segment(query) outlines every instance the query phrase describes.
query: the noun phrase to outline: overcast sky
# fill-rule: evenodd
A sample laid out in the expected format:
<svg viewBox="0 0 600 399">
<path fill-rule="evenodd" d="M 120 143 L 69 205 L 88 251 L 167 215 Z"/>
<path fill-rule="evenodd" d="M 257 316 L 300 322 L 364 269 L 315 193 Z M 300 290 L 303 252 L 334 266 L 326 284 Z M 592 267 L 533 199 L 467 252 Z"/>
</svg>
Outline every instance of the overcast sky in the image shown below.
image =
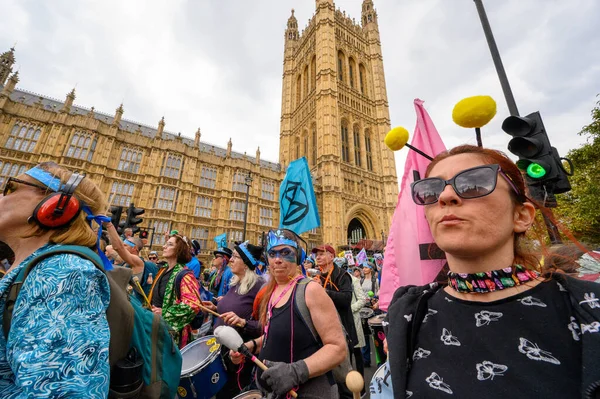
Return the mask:
<svg viewBox="0 0 600 399">
<path fill-rule="evenodd" d="M 154 126 L 164 114 L 168 131 L 193 137 L 197 127 L 201 128 L 203 141 L 224 147 L 231 136 L 235 151 L 253 154 L 260 145 L 262 159 L 278 161 L 284 31 L 291 8 L 295 8 L 300 29 L 305 27 L 315 8 L 315 0 L 181 0 L 159 1 L 139 0 L 65 1 L 0 0 L 0 53 L 17 43 L 16 55 L 20 76 L 18 87 L 62 100 L 75 85 L 77 93 L 76 104 L 112 114 L 123 100 L 126 119 Z M 483 144 L 504 151 L 510 138 L 499 128 L 508 112 L 476 11 L 473 0 L 374 0 L 378 13 L 392 125 L 403 125 L 412 133 L 415 125 L 414 97 L 423 100 L 447 147 L 475 142 L 474 131 L 455 126 L 451 118 L 452 107 L 463 97 L 481 94 L 491 95 L 498 102 L 498 115 L 483 131 Z M 585 141 L 577 132 L 590 121 L 590 112 L 600 91 L 600 0 L 483 0 L 521 115 L 540 110 L 553 145 L 564 155 Z M 335 5 L 360 21 L 362 0 L 337 0 Z M 400 179 L 404 163 L 404 150 L 395 154 Z"/>
</svg>

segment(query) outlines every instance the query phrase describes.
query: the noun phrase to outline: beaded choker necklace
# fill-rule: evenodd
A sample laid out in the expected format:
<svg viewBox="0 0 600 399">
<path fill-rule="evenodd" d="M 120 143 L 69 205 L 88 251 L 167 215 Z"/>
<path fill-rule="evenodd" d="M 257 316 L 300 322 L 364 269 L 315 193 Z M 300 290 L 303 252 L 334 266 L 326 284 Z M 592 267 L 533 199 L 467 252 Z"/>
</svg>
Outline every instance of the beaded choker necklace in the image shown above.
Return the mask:
<svg viewBox="0 0 600 399">
<path fill-rule="evenodd" d="M 538 272 L 529 270 L 520 265 L 514 265 L 514 266 L 492 271 L 475 273 L 457 273 L 450 271 L 448 273 L 448 285 L 460 293 L 485 293 L 508 288 L 514 287 L 535 279 L 539 276 Z"/>
</svg>

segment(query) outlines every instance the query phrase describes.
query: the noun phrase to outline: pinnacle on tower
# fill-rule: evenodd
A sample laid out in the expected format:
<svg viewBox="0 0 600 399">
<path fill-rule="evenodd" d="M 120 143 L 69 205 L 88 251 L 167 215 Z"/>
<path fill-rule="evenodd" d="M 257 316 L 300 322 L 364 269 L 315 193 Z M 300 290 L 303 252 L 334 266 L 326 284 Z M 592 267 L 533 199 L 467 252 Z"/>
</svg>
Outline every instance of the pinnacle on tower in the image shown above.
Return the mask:
<svg viewBox="0 0 600 399">
<path fill-rule="evenodd" d="M 363 0 L 362 9 L 362 23 L 363 27 L 371 23 L 377 23 L 377 14 L 374 7 L 373 0 Z"/>
<path fill-rule="evenodd" d="M 0 54 L 0 84 L 3 85 L 5 84 L 8 78 L 13 71 L 13 67 L 15 62 L 15 58 L 14 54 L 15 50 L 14 45 L 10 50 Z"/>
<path fill-rule="evenodd" d="M 157 133 L 157 137 L 161 137 L 164 130 L 165 124 L 165 122 L 164 115 L 159 122 L 158 125 Z"/>
<path fill-rule="evenodd" d="M 285 33 L 286 40 L 297 40 L 299 36 L 298 31 L 298 25 L 296 17 L 294 15 L 295 10 L 293 9 L 292 8 L 290 18 L 288 19 L 286 32 Z"/>
</svg>

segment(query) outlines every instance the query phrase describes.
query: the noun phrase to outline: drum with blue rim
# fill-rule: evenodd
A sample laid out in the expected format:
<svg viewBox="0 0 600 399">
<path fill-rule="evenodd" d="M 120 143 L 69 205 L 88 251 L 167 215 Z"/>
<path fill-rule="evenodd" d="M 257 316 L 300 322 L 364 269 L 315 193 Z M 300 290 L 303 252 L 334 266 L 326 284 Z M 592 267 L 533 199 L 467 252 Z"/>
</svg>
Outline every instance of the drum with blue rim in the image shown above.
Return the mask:
<svg viewBox="0 0 600 399">
<path fill-rule="evenodd" d="M 212 397 L 223 388 L 227 380 L 226 372 L 220 354 L 220 345 L 214 336 L 205 336 L 194 341 L 181 350 L 182 358 L 182 368 L 178 392 L 179 398 L 207 399 Z"/>
</svg>

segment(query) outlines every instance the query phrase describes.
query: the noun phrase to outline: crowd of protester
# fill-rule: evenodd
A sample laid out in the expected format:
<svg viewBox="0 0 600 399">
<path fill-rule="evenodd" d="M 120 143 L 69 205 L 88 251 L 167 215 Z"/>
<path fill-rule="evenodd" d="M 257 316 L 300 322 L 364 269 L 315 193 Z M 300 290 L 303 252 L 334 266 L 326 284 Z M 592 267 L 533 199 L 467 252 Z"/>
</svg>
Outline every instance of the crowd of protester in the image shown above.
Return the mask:
<svg viewBox="0 0 600 399">
<path fill-rule="evenodd" d="M 198 261 L 200 245 L 175 231 L 165 236 L 162 250 L 149 252 L 144 241 L 127 228 L 121 236 L 106 215 L 107 205 L 103 194 L 91 180 L 52 163 L 44 163 L 6 182 L 0 201 L 0 251 L 5 274 L 0 281 L 0 305 L 4 310 L 4 333 L 0 335 L 0 397 L 114 397 L 115 337 L 111 335 L 115 318 L 109 315 L 118 270 L 127 271 L 124 293 L 167 327 L 175 349 L 179 348 L 186 364 L 186 347 L 221 326 L 230 326 L 239 335 L 250 353 L 267 365 L 266 371 L 257 367 L 253 359 L 222 344 L 217 351 L 225 371 L 225 382 L 215 396 L 227 399 L 254 388 L 269 398 L 286 398 L 291 390 L 305 398 L 353 398 L 344 377 L 353 368 L 364 376 L 366 368 L 388 364 L 393 397 L 436 397 L 454 393 L 460 397 L 499 396 L 520 392 L 525 397 L 591 397 L 600 384 L 600 364 L 596 355 L 599 351 L 600 315 L 600 255 L 578 243 L 552 247 L 545 253 L 527 252 L 521 242 L 534 222 L 535 207 L 526 196 L 524 181 L 516 166 L 499 152 L 464 145 L 435 158 L 424 179 L 412 188 L 416 204 L 424 206 L 435 242 L 446 252 L 448 284 L 433 283 L 423 287 L 399 287 L 385 316 L 378 306 L 381 272 L 372 257 L 352 266 L 327 243 L 310 249 L 296 233 L 283 229 L 267 231 L 263 243 L 240 242 L 213 250 L 210 266 Z M 382 316 L 389 356 L 375 356 L 377 364 L 372 365 L 372 348 L 381 346 L 370 319 Z M 475 194 L 457 185 L 456 174 L 489 188 Z M 82 256 L 77 248 L 96 251 L 94 256 Z M 514 265 L 495 270 L 481 265 Z M 533 374 L 541 384 L 527 384 Z M 361 394 L 370 386 L 367 380 Z"/>
</svg>

